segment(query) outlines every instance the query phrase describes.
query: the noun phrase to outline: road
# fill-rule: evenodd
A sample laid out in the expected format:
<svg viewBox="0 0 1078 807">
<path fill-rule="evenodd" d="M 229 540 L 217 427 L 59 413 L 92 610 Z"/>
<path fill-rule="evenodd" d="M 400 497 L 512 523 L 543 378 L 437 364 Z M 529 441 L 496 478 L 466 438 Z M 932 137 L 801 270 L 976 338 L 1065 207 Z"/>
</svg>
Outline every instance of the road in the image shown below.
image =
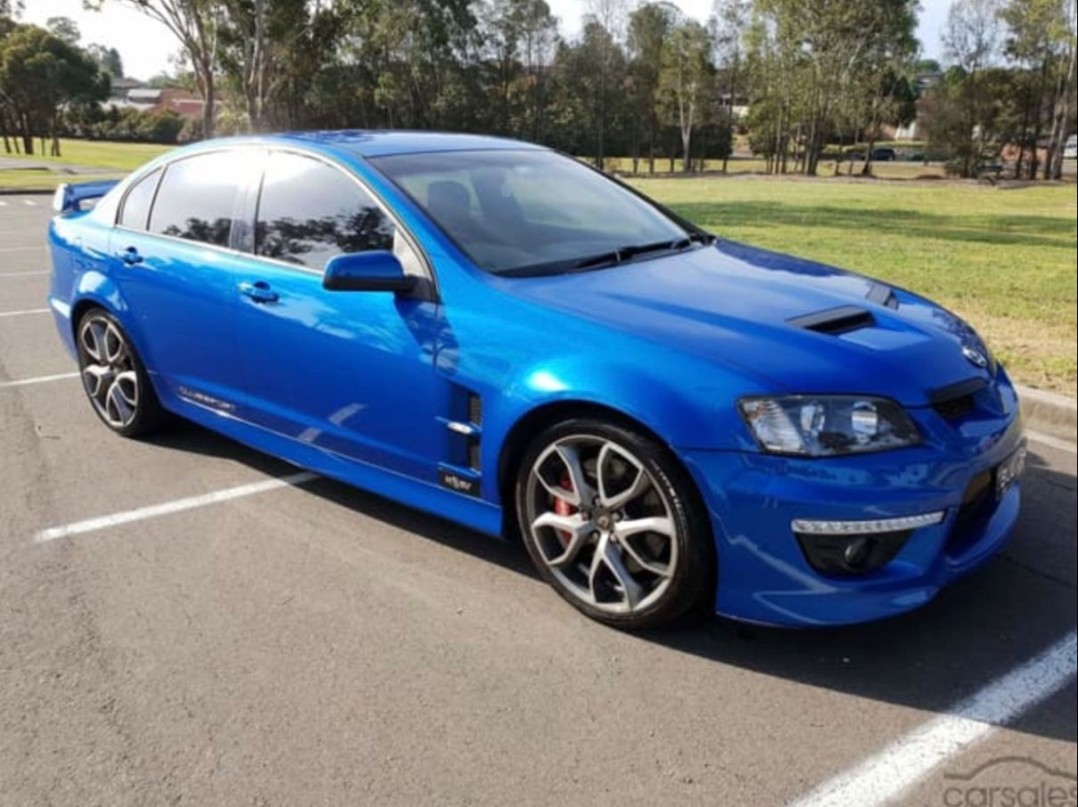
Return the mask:
<svg viewBox="0 0 1078 807">
<path fill-rule="evenodd" d="M 860 787 L 913 804 L 973 804 L 981 785 L 1073 787 L 1075 770 L 1076 475 L 1074 451 L 1033 443 L 1020 527 L 1003 555 L 914 614 L 873 626 L 803 632 L 747 627 L 699 615 L 670 630 L 634 636 L 604 628 L 577 615 L 533 575 L 521 550 L 321 478 L 230 498 L 206 495 L 295 474 L 295 469 L 190 425 L 141 443 L 111 436 L 92 414 L 45 309 L 47 197 L 0 197 L 0 623 L 0 805 L 507 805 L 764 805 L 826 802 L 827 783 L 851 770 Z M 1044 663 L 1014 682 L 1007 675 L 1054 646 L 1049 666 L 1065 681 L 1043 682 Z M 905 765 L 927 732 L 939 764 L 919 773 Z M 1010 720 L 961 705 L 981 693 L 997 706 L 995 682 Z M 106 516 L 96 527 L 42 541 L 42 531 Z M 880 772 L 881 751 L 904 761 Z"/>
</svg>

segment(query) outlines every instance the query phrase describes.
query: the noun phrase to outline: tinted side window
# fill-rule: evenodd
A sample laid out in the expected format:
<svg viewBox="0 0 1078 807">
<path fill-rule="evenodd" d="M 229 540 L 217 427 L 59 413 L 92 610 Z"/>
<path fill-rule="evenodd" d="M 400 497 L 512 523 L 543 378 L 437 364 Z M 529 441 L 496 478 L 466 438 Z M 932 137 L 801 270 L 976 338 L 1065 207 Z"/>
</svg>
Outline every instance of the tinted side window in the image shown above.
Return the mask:
<svg viewBox="0 0 1078 807">
<path fill-rule="evenodd" d="M 123 226 L 140 230 L 146 230 L 150 209 L 156 188 L 161 175 L 161 169 L 156 169 L 133 185 L 129 190 L 124 200 L 118 223 Z"/>
<path fill-rule="evenodd" d="M 182 159 L 166 167 L 152 210 L 149 228 L 152 232 L 227 247 L 235 202 L 242 183 L 247 162 L 233 152 L 219 152 Z"/>
<path fill-rule="evenodd" d="M 393 250 L 394 226 L 368 193 L 341 170 L 314 159 L 287 153 L 277 152 L 270 155 L 265 172 L 256 221 L 256 254 L 323 270 L 328 259 L 338 254 L 380 249 Z"/>
</svg>

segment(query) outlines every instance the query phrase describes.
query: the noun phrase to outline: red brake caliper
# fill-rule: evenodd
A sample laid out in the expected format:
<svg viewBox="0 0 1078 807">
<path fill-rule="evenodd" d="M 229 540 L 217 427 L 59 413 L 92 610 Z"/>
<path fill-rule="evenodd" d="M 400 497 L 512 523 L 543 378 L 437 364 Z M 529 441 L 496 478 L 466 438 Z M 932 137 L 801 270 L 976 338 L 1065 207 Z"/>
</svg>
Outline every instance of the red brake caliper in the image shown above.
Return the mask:
<svg viewBox="0 0 1078 807">
<path fill-rule="evenodd" d="M 559 515 L 566 516 L 574 514 L 578 510 L 568 500 L 558 497 L 553 497 L 553 508 L 555 513 Z M 559 485 L 565 490 L 575 492 L 571 479 L 567 471 L 559 481 Z M 567 546 L 572 536 L 572 532 L 561 530 L 554 530 L 564 545 Z"/>
</svg>

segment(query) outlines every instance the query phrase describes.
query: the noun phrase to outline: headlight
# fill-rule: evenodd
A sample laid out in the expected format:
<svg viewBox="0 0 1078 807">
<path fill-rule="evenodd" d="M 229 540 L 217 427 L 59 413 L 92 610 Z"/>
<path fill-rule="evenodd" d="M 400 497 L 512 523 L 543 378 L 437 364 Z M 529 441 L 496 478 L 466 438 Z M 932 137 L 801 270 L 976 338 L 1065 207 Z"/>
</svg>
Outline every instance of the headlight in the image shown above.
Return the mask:
<svg viewBox="0 0 1078 807">
<path fill-rule="evenodd" d="M 778 398 L 746 398 L 739 402 L 740 410 L 754 437 L 764 450 L 772 453 L 807 456 L 827 456 L 878 451 L 914 445 L 920 442 L 919 432 L 905 411 L 896 403 L 886 399 L 858 396 L 790 396 Z"/>
</svg>

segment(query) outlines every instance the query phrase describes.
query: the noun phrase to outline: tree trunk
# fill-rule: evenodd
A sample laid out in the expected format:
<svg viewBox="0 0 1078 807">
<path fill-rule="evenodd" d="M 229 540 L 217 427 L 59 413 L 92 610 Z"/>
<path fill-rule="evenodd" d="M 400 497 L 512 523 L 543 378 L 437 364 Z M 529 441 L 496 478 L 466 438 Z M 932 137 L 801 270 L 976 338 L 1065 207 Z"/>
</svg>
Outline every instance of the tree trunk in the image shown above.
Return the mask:
<svg viewBox="0 0 1078 807">
<path fill-rule="evenodd" d="M 203 80 L 202 137 L 206 139 L 213 138 L 215 131 L 215 91 L 214 78 L 212 74 L 212 70 L 208 70 Z"/>
<path fill-rule="evenodd" d="M 32 156 L 34 153 L 33 134 L 24 133 L 22 136 L 23 146 L 23 153 L 28 156 Z"/>
<path fill-rule="evenodd" d="M 1061 77 L 1060 90 L 1055 103 L 1053 126 L 1053 150 L 1048 161 L 1051 166 L 1050 178 L 1058 180 L 1062 178 L 1063 153 L 1067 136 L 1067 123 L 1070 119 L 1075 99 L 1076 81 L 1076 57 L 1078 57 L 1078 47 L 1072 41 L 1069 56 L 1069 66 L 1065 78 Z"/>
<path fill-rule="evenodd" d="M 1042 132 L 1044 95 L 1048 66 L 1048 60 L 1046 57 L 1042 62 L 1040 74 L 1037 86 L 1036 96 L 1034 100 L 1034 126 L 1031 161 L 1030 159 L 1029 179 L 1036 179 L 1040 160 L 1038 148 Z"/>
</svg>

